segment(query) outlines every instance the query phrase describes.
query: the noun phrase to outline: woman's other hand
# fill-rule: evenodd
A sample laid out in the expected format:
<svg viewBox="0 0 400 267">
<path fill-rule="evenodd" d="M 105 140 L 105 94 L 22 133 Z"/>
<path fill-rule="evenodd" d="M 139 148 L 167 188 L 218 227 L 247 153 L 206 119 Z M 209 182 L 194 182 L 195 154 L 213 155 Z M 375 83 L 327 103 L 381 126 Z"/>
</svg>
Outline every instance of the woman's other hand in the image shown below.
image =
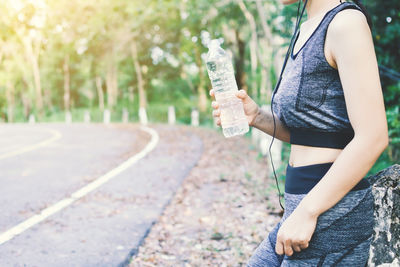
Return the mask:
<svg viewBox="0 0 400 267">
<path fill-rule="evenodd" d="M 304 210 L 300 208 L 296 208 L 292 213 L 282 224 L 277 234 L 277 240 L 275 248 L 276 253 L 280 255 L 286 254 L 288 256 L 292 256 L 294 252 L 299 252 L 304 249 L 308 247 L 312 236 L 315 230 L 318 216 L 313 215 Z"/>
<path fill-rule="evenodd" d="M 248 96 L 246 91 L 242 89 L 237 92 L 235 92 L 235 96 L 242 100 L 244 111 L 245 114 L 248 121 L 249 126 L 253 126 L 254 121 L 257 116 L 259 111 L 259 107 L 255 101 L 249 96 Z M 212 115 L 217 118 L 216 124 L 221 127 L 220 111 L 218 103 L 216 101 L 212 101 L 212 106 L 214 110 L 213 109 Z M 213 89 L 212 88 L 209 92 L 210 95 L 215 97 L 215 94 Z"/>
</svg>

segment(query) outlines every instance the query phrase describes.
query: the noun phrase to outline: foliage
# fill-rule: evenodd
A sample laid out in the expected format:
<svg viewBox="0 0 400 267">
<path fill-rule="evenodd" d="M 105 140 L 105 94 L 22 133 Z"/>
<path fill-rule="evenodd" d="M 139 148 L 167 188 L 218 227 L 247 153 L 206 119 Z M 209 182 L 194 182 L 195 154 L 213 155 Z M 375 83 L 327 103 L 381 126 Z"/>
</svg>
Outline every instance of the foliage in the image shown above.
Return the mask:
<svg viewBox="0 0 400 267">
<path fill-rule="evenodd" d="M 30 114 L 36 114 L 38 121 L 64 120 L 66 110 L 70 110 L 74 121 L 81 121 L 85 110 L 91 111 L 93 121 L 102 121 L 102 109 L 109 108 L 112 112 L 112 120 L 119 121 L 124 108 L 129 110 L 131 120 L 137 120 L 139 106 L 146 105 L 150 121 L 166 122 L 168 105 L 175 105 L 177 121 L 181 123 L 190 123 L 190 113 L 193 108 L 200 109 L 200 121 L 202 125 L 213 126 L 209 92 L 210 86 L 203 59 L 207 51 L 207 42 L 213 38 L 221 38 L 223 47 L 232 54 L 238 84 L 247 91 L 260 105 L 270 103 L 269 95 L 275 84 L 280 68 L 281 58 L 286 50 L 293 32 L 298 4 L 284 6 L 277 0 L 255 1 L 227 0 L 179 0 L 162 1 L 88 0 L 84 1 L 72 0 L 5 0 L 0 2 L 2 13 L 0 20 L 0 121 L 26 122 Z M 397 50 L 400 36 L 400 9 L 398 0 L 380 2 L 369 0 L 365 3 L 372 16 L 374 41 L 379 64 L 393 71 L 382 71 L 381 76 L 391 140 L 390 146 L 380 160 L 387 165 L 400 160 L 400 115 L 398 105 L 400 93 L 400 55 Z M 137 57 L 132 51 L 136 43 Z M 144 97 L 139 93 L 144 90 Z"/>
<path fill-rule="evenodd" d="M 373 24 L 372 31 L 378 62 L 380 68 L 381 80 L 385 103 L 389 131 L 390 145 L 378 161 L 378 163 L 384 161 L 387 164 L 381 164 L 384 168 L 391 164 L 400 162 L 400 114 L 399 110 L 400 88 L 400 55 L 398 52 L 398 45 L 400 42 L 400 5 L 399 1 L 391 0 L 381 2 L 369 0 L 365 2 L 367 9 L 371 16 Z"/>
</svg>

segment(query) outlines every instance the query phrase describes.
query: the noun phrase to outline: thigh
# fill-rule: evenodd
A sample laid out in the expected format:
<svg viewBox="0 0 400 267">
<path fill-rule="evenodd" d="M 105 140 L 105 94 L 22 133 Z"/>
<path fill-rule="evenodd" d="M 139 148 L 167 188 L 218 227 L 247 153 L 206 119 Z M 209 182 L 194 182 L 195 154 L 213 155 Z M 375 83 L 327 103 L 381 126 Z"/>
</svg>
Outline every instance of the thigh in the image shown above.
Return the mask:
<svg viewBox="0 0 400 267">
<path fill-rule="evenodd" d="M 295 252 L 292 256 L 284 258 L 281 266 L 364 266 L 367 261 L 369 254 L 369 247 L 373 231 L 374 218 L 373 217 L 373 197 L 370 189 L 367 189 L 348 193 L 339 203 L 319 217 L 315 231 L 312 237 L 308 248 L 298 253 Z"/>
<path fill-rule="evenodd" d="M 329 253 L 325 255 L 311 257 L 309 258 L 296 259 L 289 257 L 285 256 L 282 262 L 281 267 L 340 267 L 344 267 L 353 266 L 362 267 L 366 266 L 368 261 L 370 244 L 372 240 L 372 236 L 366 240 L 352 247 L 341 250 L 343 251 Z"/>
<path fill-rule="evenodd" d="M 369 250 L 372 239 L 372 235 L 370 238 L 346 250 L 340 252 L 328 254 L 325 258 L 322 266 L 333 266 L 337 267 L 358 266 L 362 267 L 367 265 L 369 255 Z"/>
<path fill-rule="evenodd" d="M 279 222 L 271 231 L 265 239 L 260 243 L 247 263 L 247 267 L 271 267 L 280 266 L 283 259 L 283 255 L 276 254 L 275 250 L 276 238 L 281 222 Z"/>
</svg>

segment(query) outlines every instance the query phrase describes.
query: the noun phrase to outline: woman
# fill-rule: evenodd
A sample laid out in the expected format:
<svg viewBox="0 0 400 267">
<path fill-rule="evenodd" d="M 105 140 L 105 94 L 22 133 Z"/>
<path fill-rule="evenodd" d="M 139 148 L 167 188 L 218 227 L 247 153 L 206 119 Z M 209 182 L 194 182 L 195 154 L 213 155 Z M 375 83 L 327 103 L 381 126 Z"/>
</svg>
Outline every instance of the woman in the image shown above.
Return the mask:
<svg viewBox="0 0 400 267">
<path fill-rule="evenodd" d="M 308 18 L 302 25 L 294 43 L 286 68 L 274 91 L 272 98 L 271 112 L 261 109 L 242 89 L 235 94 L 243 103 L 249 125 L 257 128 L 272 136 L 291 144 L 289 162 L 286 169 L 285 194 L 285 210 L 281 220 L 257 248 L 247 264 L 250 266 L 366 266 L 369 254 L 369 248 L 373 231 L 373 198 L 370 185 L 363 179 L 388 144 L 388 134 L 386 116 L 377 63 L 369 24 L 370 20 L 359 2 L 341 2 L 337 0 L 304 0 Z M 213 116 L 217 118 L 217 124 L 221 126 L 220 113 L 217 102 L 213 101 Z M 282 0 L 283 4 L 292 4 L 298 0 Z M 214 97 L 214 92 L 210 89 L 210 95 Z"/>
</svg>

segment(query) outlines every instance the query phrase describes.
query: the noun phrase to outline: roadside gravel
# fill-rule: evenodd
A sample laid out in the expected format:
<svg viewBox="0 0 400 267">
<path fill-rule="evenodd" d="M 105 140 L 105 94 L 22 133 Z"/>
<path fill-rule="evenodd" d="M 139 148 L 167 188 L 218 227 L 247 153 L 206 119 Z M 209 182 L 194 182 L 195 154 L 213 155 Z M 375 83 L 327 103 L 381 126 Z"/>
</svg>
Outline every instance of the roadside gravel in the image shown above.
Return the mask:
<svg viewBox="0 0 400 267">
<path fill-rule="evenodd" d="M 218 131 L 201 127 L 177 126 L 189 129 L 203 140 L 204 147 L 203 154 L 198 162 L 185 179 L 168 206 L 164 210 L 159 219 L 153 226 L 136 254 L 132 257 L 129 267 L 142 266 L 244 266 L 258 245 L 279 220 L 279 206 L 276 192 L 273 186 L 274 180 L 269 178 L 267 164 L 268 157 L 261 157 L 251 144 L 249 139 L 241 136 L 226 138 Z"/>
</svg>

